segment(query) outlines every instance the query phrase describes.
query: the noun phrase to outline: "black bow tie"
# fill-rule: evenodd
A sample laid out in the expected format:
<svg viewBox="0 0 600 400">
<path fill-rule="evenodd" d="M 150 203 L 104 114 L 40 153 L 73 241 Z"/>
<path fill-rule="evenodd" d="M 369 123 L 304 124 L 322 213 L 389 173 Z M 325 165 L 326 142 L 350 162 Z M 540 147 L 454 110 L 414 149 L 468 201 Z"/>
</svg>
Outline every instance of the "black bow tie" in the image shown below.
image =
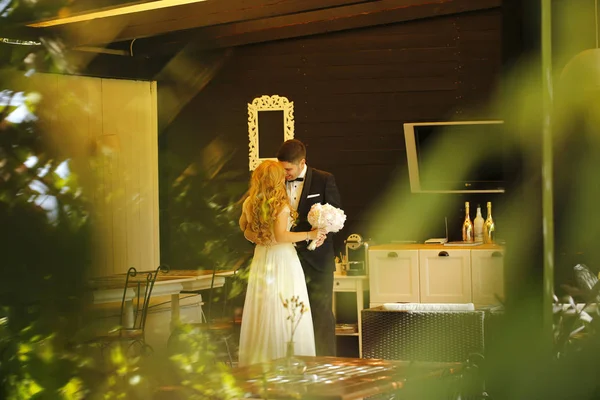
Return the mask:
<svg viewBox="0 0 600 400">
<path fill-rule="evenodd" d="M 298 177 L 292 180 L 286 181 L 289 183 L 297 181 L 301 182 L 305 180 L 304 179 L 303 177 Z"/>
</svg>

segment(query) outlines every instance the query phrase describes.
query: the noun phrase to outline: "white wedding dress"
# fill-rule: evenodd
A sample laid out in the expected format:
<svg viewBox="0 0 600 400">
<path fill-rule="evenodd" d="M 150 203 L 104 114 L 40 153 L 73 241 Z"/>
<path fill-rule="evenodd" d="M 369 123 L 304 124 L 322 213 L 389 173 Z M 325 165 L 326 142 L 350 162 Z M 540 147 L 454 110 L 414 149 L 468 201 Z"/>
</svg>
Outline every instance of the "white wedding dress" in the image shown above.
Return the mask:
<svg viewBox="0 0 600 400">
<path fill-rule="evenodd" d="M 290 339 L 291 331 L 288 310 L 284 308 L 281 298 L 289 299 L 293 296 L 297 296 L 309 307 L 309 302 L 303 270 L 294 247 L 292 243 L 274 243 L 268 246 L 262 245 L 256 245 L 253 259 L 250 266 L 250 271 L 242 319 L 239 352 L 239 367 L 269 361 L 286 356 L 287 343 Z M 312 318 L 310 309 L 302 317 L 293 337 L 295 355 L 315 356 L 315 344 Z M 289 209 L 282 211 L 289 215 Z M 290 221 L 287 229 L 291 227 Z"/>
</svg>

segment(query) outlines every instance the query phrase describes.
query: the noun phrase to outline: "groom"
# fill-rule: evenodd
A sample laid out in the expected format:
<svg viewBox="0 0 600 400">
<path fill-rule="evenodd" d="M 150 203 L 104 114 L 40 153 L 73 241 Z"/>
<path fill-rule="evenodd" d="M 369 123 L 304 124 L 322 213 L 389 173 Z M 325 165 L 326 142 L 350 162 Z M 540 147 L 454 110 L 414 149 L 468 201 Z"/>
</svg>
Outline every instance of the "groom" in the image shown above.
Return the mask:
<svg viewBox="0 0 600 400">
<path fill-rule="evenodd" d="M 322 240 L 316 243 L 318 247 L 312 251 L 307 249 L 308 242 L 296 242 L 296 249 L 303 268 L 306 280 L 315 334 L 317 356 L 336 356 L 335 321 L 332 309 L 334 273 L 335 267 L 335 254 L 333 245 L 332 232 Z M 304 144 L 298 140 L 292 139 L 284 142 L 277 153 L 277 158 L 286 171 L 286 187 L 291 205 L 298 213 L 296 224 L 291 231 L 311 231 L 311 226 L 307 219 L 307 215 L 312 205 L 319 203 L 324 204 L 328 203 L 336 208 L 340 208 L 340 197 L 333 174 L 309 167 L 306 163 L 306 149 Z"/>
</svg>

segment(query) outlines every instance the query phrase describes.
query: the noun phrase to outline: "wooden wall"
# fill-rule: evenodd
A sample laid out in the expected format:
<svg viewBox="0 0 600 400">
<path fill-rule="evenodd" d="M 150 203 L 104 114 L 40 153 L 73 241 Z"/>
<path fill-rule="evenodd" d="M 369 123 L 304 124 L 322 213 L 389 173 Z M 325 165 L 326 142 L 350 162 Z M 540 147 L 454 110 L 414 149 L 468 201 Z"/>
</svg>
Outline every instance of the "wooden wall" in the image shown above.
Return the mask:
<svg viewBox="0 0 600 400">
<path fill-rule="evenodd" d="M 51 136 L 53 144 L 61 149 L 64 155 L 72 159 L 71 168 L 80 178 L 85 189 L 84 194 L 92 199 L 91 217 L 93 221 L 94 249 L 92 274 L 97 276 L 125 272 L 130 266 L 140 270 L 155 269 L 159 262 L 158 195 L 158 174 L 156 82 L 136 81 L 44 74 L 36 74 L 33 79 L 35 90 L 40 91 L 45 99 L 42 120 Z"/>
<path fill-rule="evenodd" d="M 376 237 L 378 232 L 369 232 L 369 211 L 382 200 L 391 182 L 398 187 L 397 196 L 415 196 L 410 193 L 403 133 L 403 122 L 446 120 L 452 118 L 468 119 L 484 115 L 474 110 L 485 105 L 494 92 L 501 66 L 501 17 L 500 8 L 482 12 L 466 13 L 415 21 L 251 45 L 235 48 L 231 58 L 206 88 L 193 99 L 164 133 L 165 148 L 185 159 L 193 159 L 199 147 L 217 136 L 226 137 L 236 154 L 227 169 L 248 171 L 247 104 L 257 96 L 279 94 L 294 102 L 295 112 L 295 136 L 307 144 L 309 165 L 335 173 L 348 219 L 346 227 L 337 240 L 342 240 L 350 233 L 360 233 L 367 237 Z M 460 205 L 465 196 L 449 196 L 448 209 L 440 213 L 460 218 Z M 167 200 L 160 203 L 167 213 L 170 206 Z M 170 176 L 177 177 L 177 171 L 171 171 Z"/>
</svg>

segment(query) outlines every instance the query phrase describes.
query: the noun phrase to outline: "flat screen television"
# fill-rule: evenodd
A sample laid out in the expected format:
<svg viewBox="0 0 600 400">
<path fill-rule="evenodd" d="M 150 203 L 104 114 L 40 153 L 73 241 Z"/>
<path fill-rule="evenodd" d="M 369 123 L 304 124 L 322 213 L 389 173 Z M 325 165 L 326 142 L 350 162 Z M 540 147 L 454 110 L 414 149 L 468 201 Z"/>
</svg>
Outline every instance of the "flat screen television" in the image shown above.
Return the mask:
<svg viewBox="0 0 600 400">
<path fill-rule="evenodd" d="M 503 132 L 503 121 L 497 120 L 488 121 L 469 121 L 404 123 L 404 131 L 411 192 L 416 193 L 503 193 L 505 189 L 505 136 Z"/>
</svg>

